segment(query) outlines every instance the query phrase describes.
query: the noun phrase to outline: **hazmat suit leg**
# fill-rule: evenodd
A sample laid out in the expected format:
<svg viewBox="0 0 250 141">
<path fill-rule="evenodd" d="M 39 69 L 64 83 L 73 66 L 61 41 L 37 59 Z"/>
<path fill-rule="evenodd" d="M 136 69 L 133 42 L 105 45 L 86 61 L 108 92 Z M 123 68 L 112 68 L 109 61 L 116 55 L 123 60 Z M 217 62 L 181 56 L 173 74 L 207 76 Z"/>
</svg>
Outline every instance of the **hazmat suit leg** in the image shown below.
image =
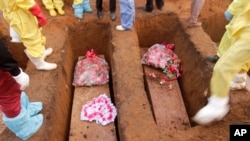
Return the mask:
<svg viewBox="0 0 250 141">
<path fill-rule="evenodd" d="M 60 15 L 65 15 L 65 13 L 63 9 L 64 3 L 62 0 L 53 0 L 55 8 L 58 12 Z"/>
<path fill-rule="evenodd" d="M 84 0 L 82 6 L 84 10 L 84 12 L 88 12 L 89 13 L 93 12 L 92 8 L 90 7 L 89 0 Z"/>
<path fill-rule="evenodd" d="M 46 9 L 48 10 L 50 15 L 53 17 L 57 15 L 57 14 L 55 10 L 55 6 L 52 0 L 42 0 L 43 4 L 44 4 Z"/>
<path fill-rule="evenodd" d="M 21 95 L 21 104 L 28 112 L 31 117 L 37 115 L 42 109 L 42 102 L 30 102 L 28 97 L 25 92 L 22 92 Z"/>
<path fill-rule="evenodd" d="M 222 37 L 220 43 L 218 47 L 217 54 L 215 54 L 219 57 L 221 57 L 225 51 L 226 52 L 228 50 L 232 43 L 231 39 L 230 41 L 231 36 L 230 38 L 231 34 L 230 36 L 228 29 L 227 32 L 226 30 Z"/>
<path fill-rule="evenodd" d="M 19 114 L 19 115 L 13 118 L 11 118 L 7 117 L 4 113 L 2 118 L 7 128 L 11 130 L 12 132 L 16 134 L 16 136 L 22 139 L 22 140 L 26 140 L 28 139 L 38 131 L 42 125 L 43 121 L 43 116 L 44 115 L 40 114 L 30 117 L 29 113 L 23 106 Z"/>
<path fill-rule="evenodd" d="M 125 30 L 129 30 L 133 28 L 133 25 L 135 17 L 135 13 L 134 0 L 120 0 L 120 9 L 121 21 L 121 25 Z"/>
<path fill-rule="evenodd" d="M 211 92 L 212 94 L 209 100 L 207 105 L 200 110 L 194 117 L 193 120 L 200 124 L 207 124 L 217 120 L 220 120 L 228 113 L 229 109 L 229 98 L 230 84 L 234 77 L 236 73 L 240 72 L 240 70 L 244 70 L 243 67 L 248 65 L 250 62 L 250 56 L 249 58 L 250 50 L 249 46 L 250 42 L 250 36 L 249 38 L 250 28 L 244 28 L 244 30 L 239 31 L 242 33 L 238 33 L 238 37 L 231 40 L 233 41 L 230 47 L 221 57 L 216 64 L 215 64 L 211 81 Z"/>
<path fill-rule="evenodd" d="M 44 36 L 42 34 L 42 29 L 38 27 L 36 18 L 30 13 L 26 13 L 28 12 L 21 10 L 23 9 L 18 9 L 15 11 L 11 12 L 11 15 L 5 14 L 6 19 L 12 19 L 8 21 L 7 21 L 14 30 L 19 34 L 20 38 L 20 39 L 26 48 L 25 52 L 28 57 L 38 70 L 51 70 L 56 69 L 57 65 L 53 63 L 49 63 L 44 60 L 44 56 L 46 56 L 46 51 L 44 48 L 45 40 L 46 40 Z"/>
<path fill-rule="evenodd" d="M 220 43 L 218 47 L 216 55 L 210 56 L 208 56 L 207 55 L 206 60 L 213 63 L 216 63 L 223 54 L 225 52 L 226 52 L 231 45 L 231 39 L 230 41 L 231 36 L 230 38 L 231 34 L 230 36 L 229 31 L 226 31 L 223 35 L 221 39 Z"/>
<path fill-rule="evenodd" d="M 230 87 L 231 90 L 237 90 L 244 89 L 248 89 L 247 86 L 247 80 L 248 76 L 247 74 L 248 70 L 250 67 L 250 65 L 249 64 L 245 64 L 247 65 L 244 65 L 240 71 L 236 74 L 231 82 Z M 224 34 L 222 38 L 217 51 L 217 55 L 218 57 L 222 56 L 224 52 L 226 52 L 229 48 L 231 46 L 232 42 L 230 39 L 231 37 L 229 36 L 231 36 L 228 30 L 224 33 Z"/>
<path fill-rule="evenodd" d="M 39 58 L 35 58 L 29 55 L 25 49 L 25 52 L 27 56 L 34 65 L 35 65 L 36 69 L 41 70 L 53 70 L 57 68 L 57 65 L 54 63 L 49 63 L 45 61 L 43 57 Z M 46 54 L 42 55 L 45 56 L 45 55 Z M 45 51 L 44 52 L 45 54 Z"/>
<path fill-rule="evenodd" d="M 37 115 L 35 115 L 31 117 L 28 111 L 21 103 L 21 92 L 19 84 L 16 82 L 8 72 L 4 72 L 0 69 L 0 103 L 3 114 L 2 118 L 7 128 L 11 130 L 16 136 L 23 140 L 27 140 L 29 138 L 39 130 L 42 125 L 43 121 L 43 117 L 41 114 Z"/>
<path fill-rule="evenodd" d="M 83 8 L 82 4 L 73 4 L 72 6 L 74 9 L 74 13 L 75 17 L 79 18 L 80 19 L 84 18 L 83 17 L 84 8 Z"/>
</svg>

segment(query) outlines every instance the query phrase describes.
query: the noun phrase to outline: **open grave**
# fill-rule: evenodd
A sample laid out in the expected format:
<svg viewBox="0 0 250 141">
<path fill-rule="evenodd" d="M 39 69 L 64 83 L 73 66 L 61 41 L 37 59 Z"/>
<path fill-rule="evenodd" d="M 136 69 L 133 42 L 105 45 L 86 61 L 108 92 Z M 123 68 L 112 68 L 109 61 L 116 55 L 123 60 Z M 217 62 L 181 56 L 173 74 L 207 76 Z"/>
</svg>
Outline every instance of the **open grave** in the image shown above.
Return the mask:
<svg viewBox="0 0 250 141">
<path fill-rule="evenodd" d="M 209 37 L 216 34 L 210 30 L 212 28 L 208 21 L 204 23 L 204 29 L 200 28 L 190 29 L 186 28 L 186 19 L 181 16 L 176 12 L 167 11 L 150 14 L 146 14 L 141 11 L 137 14 L 134 30 L 127 32 L 116 31 L 113 26 L 120 22 L 112 23 L 107 19 L 102 21 L 97 20 L 94 14 L 85 17 L 89 20 L 76 21 L 72 15 L 66 18 L 50 19 L 48 26 L 44 29 L 44 33 L 48 39 L 48 46 L 54 47 L 54 53 L 46 59 L 50 62 L 54 62 L 58 64 L 58 69 L 49 72 L 37 71 L 24 54 L 23 51 L 24 47 L 20 44 L 9 43 L 9 37 L 7 32 L 3 30 L 2 35 L 14 55 L 20 64 L 30 76 L 31 85 L 26 91 L 29 96 L 31 101 L 42 101 L 44 105 L 42 112 L 44 116 L 44 123 L 41 129 L 30 140 L 58 141 L 69 140 L 73 141 L 84 140 L 106 140 L 107 135 L 113 138 L 108 140 L 129 141 L 133 141 L 188 140 L 196 141 L 203 140 L 229 140 L 229 135 L 228 126 L 233 122 L 240 120 L 234 114 L 230 115 L 226 120 L 214 125 L 208 127 L 198 126 L 193 123 L 190 118 L 205 104 L 209 93 L 209 84 L 213 65 L 205 61 L 203 57 L 216 53 L 216 47 L 214 43 L 219 41 L 219 37 L 212 39 Z M 164 41 L 175 44 L 175 52 L 182 61 L 181 65 L 184 70 L 181 77 L 176 81 L 179 86 L 181 96 L 178 100 L 184 103 L 179 105 L 185 110 L 180 117 L 187 117 L 185 124 L 185 128 L 175 128 L 176 123 L 169 123 L 164 126 L 158 126 L 149 88 L 151 83 L 146 80 L 145 69 L 141 63 L 141 50 Z M 92 49 L 104 56 L 110 67 L 110 79 L 109 83 L 105 88 L 91 87 L 92 90 L 77 90 L 72 84 L 74 69 L 79 56 L 84 56 L 86 52 Z M 80 93 L 92 96 L 108 92 L 117 109 L 117 116 L 115 122 L 107 126 L 98 125 L 94 122 L 80 121 L 80 111 L 72 109 L 78 101 L 78 107 L 84 104 L 83 100 L 75 95 Z M 0 140 L 9 140 L 13 141 L 18 140 L 13 133 L 3 127 L 3 129 L 0 133 Z M 245 110 L 238 111 L 240 115 L 250 110 L 247 100 L 243 101 Z M 244 114 L 241 119 L 248 123 L 247 118 L 249 115 Z M 231 108 L 236 112 L 239 106 L 235 106 Z M 218 27 L 222 35 L 223 26 Z M 66 7 L 66 11 L 70 12 L 72 9 Z M 144 1 L 138 1 L 138 5 L 144 3 Z M 239 97 L 232 102 L 237 103 Z M 222 15 L 217 16 L 213 15 L 215 19 Z M 164 92 L 164 88 L 160 89 Z M 73 127 L 71 123 L 75 123 Z"/>
</svg>

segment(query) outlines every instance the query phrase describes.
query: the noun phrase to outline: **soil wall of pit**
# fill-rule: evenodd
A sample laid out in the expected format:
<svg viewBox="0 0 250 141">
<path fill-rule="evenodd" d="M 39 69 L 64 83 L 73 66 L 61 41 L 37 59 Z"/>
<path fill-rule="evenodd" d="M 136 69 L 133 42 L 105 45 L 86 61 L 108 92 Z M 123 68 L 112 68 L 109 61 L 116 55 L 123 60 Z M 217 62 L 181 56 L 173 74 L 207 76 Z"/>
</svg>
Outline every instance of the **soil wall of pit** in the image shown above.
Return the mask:
<svg viewBox="0 0 250 141">
<path fill-rule="evenodd" d="M 202 8 L 201 13 L 198 20 L 202 22 L 202 26 L 204 30 L 210 37 L 214 42 L 218 42 L 222 39 L 221 38 L 225 31 L 225 26 L 228 22 L 225 17 L 224 13 L 228 6 L 232 1 L 233 0 L 225 0 L 221 1 L 213 0 L 206 0 L 203 7 Z"/>
<path fill-rule="evenodd" d="M 148 18 L 137 19 L 136 29 L 137 31 L 140 47 L 149 47 L 153 45 L 153 44 L 165 42 L 175 44 L 175 49 L 174 51 L 182 61 L 181 65 L 184 70 L 180 79 L 179 78 L 179 82 L 183 97 L 189 117 L 194 115 L 194 114 L 206 101 L 206 97 L 208 93 L 209 84 L 211 75 L 211 69 L 204 59 L 203 59 L 206 54 L 214 53 L 215 49 L 214 45 L 212 41 L 208 35 L 200 28 L 194 29 L 199 32 L 199 36 L 197 39 L 197 35 L 191 38 L 192 32 L 188 33 L 189 29 L 186 29 L 185 21 L 183 21 L 177 17 L 175 13 L 169 13 L 168 15 L 164 14 Z M 201 52 L 204 46 L 198 47 L 198 44 L 202 38 L 207 45 L 207 48 L 212 48 L 205 52 Z M 168 20 L 170 22 L 164 22 Z M 153 28 L 147 28 L 149 27 L 155 27 Z"/>
<path fill-rule="evenodd" d="M 59 141 L 68 140 L 70 125 L 71 110 L 74 88 L 72 84 L 74 71 L 77 60 L 79 56 L 85 56 L 86 51 L 93 49 L 99 54 L 104 55 L 107 62 L 110 64 L 110 55 L 112 48 L 111 42 L 110 25 L 108 22 L 100 22 L 93 20 L 94 21 L 82 22 L 75 22 L 70 25 L 57 27 L 58 21 L 54 21 L 54 24 L 50 24 L 49 27 L 55 29 L 53 33 L 47 34 L 47 38 L 57 40 L 57 42 L 52 42 L 48 41 L 47 46 L 54 46 L 54 53 L 46 60 L 49 62 L 53 62 L 57 63 L 58 67 L 56 70 L 50 71 L 37 71 L 34 66 L 27 58 L 23 52 L 24 48 L 22 44 L 11 43 L 8 34 L 3 38 L 7 44 L 22 68 L 29 74 L 32 88 L 27 88 L 26 92 L 29 96 L 31 101 L 38 99 L 43 102 L 43 109 L 44 121 L 43 125 L 37 134 L 29 139 L 34 141 L 41 140 L 49 140 L 54 139 Z M 6 140 L 7 137 L 12 141 L 19 140 L 8 130 L 6 129 L 1 133 L 0 140 Z M 44 33 L 50 32 L 45 29 Z M 112 78 L 110 78 L 110 83 L 112 83 Z"/>
</svg>

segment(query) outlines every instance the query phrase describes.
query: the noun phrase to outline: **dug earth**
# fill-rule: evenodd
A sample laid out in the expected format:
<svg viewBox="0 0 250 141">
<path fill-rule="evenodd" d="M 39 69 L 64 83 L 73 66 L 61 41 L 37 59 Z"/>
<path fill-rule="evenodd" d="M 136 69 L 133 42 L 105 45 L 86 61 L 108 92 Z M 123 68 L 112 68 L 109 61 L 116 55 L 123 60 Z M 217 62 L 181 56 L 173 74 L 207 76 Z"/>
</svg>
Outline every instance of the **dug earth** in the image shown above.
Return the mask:
<svg viewBox="0 0 250 141">
<path fill-rule="evenodd" d="M 162 10 L 155 9 L 149 13 L 142 10 L 147 0 L 135 0 L 135 6 L 136 14 L 134 26 L 131 31 L 116 31 L 115 26 L 120 24 L 120 8 L 118 0 L 116 4 L 116 15 L 117 17 L 115 21 L 110 20 L 109 5 L 109 1 L 103 1 L 103 19 L 97 19 L 97 12 L 94 0 L 89 1 L 94 13 L 85 13 L 82 20 L 77 19 L 74 15 L 72 6 L 73 0 L 64 0 L 65 4 L 64 9 L 67 15 L 61 16 L 51 17 L 40 1 L 38 2 L 48 20 L 42 31 L 46 37 L 46 47 L 52 47 L 54 50 L 53 54 L 47 58 L 48 61 L 58 63 L 58 69 L 51 71 L 38 71 L 28 59 L 24 53 L 24 45 L 10 42 L 8 26 L 2 17 L 0 24 L 0 37 L 4 39 L 10 50 L 18 61 L 20 65 L 30 77 L 30 86 L 25 90 L 31 101 L 43 101 L 43 110 L 41 111 L 44 116 L 43 126 L 35 135 L 30 138 L 31 141 L 62 141 L 73 140 L 74 133 L 80 133 L 82 140 L 91 140 L 90 134 L 82 133 L 87 130 L 77 131 L 72 131 L 71 125 L 72 121 L 71 116 L 74 106 L 74 92 L 75 88 L 72 84 L 74 69 L 79 56 L 84 56 L 87 50 L 93 49 L 99 54 L 103 54 L 110 67 L 110 75 L 109 90 L 111 98 L 117 110 L 117 116 L 114 123 L 115 128 L 106 133 L 116 136 L 114 140 L 127 141 L 228 141 L 230 137 L 229 126 L 235 124 L 250 124 L 250 93 L 246 91 L 230 91 L 230 113 L 222 120 L 211 125 L 203 126 L 197 125 L 192 122 L 191 118 L 199 109 L 205 105 L 209 96 L 209 84 L 213 65 L 205 61 L 203 57 L 216 53 L 217 46 L 225 30 L 226 21 L 224 15 L 224 11 L 232 0 L 214 1 L 216 0 L 206 0 L 199 19 L 203 23 L 202 27 L 192 28 L 187 28 L 187 22 L 189 17 L 191 0 L 165 0 L 165 4 Z M 156 121 L 154 109 L 145 78 L 145 73 L 141 61 L 141 48 L 147 48 L 155 44 L 165 42 L 175 44 L 175 53 L 180 57 L 183 70 L 182 75 L 178 80 L 181 92 L 184 107 L 188 123 L 185 123 L 186 127 L 181 129 L 176 128 L 172 125 L 159 126 Z M 5 126 L 1 120 L 0 129 L 0 141 L 20 141 L 10 130 L 8 130 Z M 107 141 L 107 138 L 102 138 L 101 134 L 96 134 L 95 140 Z M 165 90 L 167 96 L 169 89 Z"/>
</svg>

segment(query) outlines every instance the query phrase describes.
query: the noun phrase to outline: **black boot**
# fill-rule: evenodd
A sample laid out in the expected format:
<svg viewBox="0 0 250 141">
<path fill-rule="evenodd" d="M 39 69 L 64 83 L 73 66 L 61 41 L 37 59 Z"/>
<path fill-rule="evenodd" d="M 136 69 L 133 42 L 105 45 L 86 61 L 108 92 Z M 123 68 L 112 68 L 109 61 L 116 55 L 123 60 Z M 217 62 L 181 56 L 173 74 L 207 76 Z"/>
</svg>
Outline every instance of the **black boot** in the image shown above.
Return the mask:
<svg viewBox="0 0 250 141">
<path fill-rule="evenodd" d="M 115 12 L 111 12 L 110 14 L 110 18 L 113 22 L 116 18 L 116 16 Z"/>
<path fill-rule="evenodd" d="M 164 5 L 164 0 L 156 0 L 155 2 L 158 9 L 161 10 L 162 10 L 162 9 Z"/>
<path fill-rule="evenodd" d="M 103 14 L 102 11 L 97 11 L 97 16 L 100 20 L 101 19 L 103 18 Z"/>
<path fill-rule="evenodd" d="M 219 56 L 215 55 L 213 56 L 208 56 L 204 59 L 210 62 L 215 63 L 219 60 Z"/>
<path fill-rule="evenodd" d="M 142 8 L 144 9 L 143 10 L 147 12 L 152 12 L 153 10 L 153 8 L 150 8 L 146 6 Z"/>
<path fill-rule="evenodd" d="M 146 0 L 146 3 L 144 7 L 143 8 L 144 11 L 148 12 L 152 12 L 154 8 L 153 5 L 153 0 Z"/>
</svg>

